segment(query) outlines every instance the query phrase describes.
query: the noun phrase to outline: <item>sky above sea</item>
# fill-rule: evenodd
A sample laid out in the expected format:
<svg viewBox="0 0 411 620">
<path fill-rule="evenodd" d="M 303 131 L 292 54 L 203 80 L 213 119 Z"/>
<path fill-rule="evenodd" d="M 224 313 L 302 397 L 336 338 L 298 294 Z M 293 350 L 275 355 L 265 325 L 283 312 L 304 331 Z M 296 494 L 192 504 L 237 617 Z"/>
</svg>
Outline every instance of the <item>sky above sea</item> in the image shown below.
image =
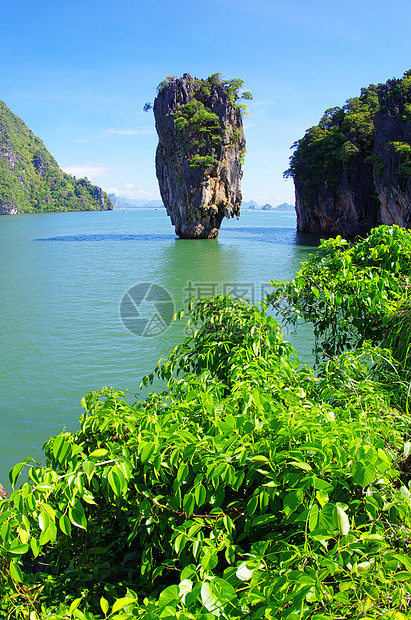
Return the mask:
<svg viewBox="0 0 411 620">
<path fill-rule="evenodd" d="M 154 158 L 157 140 L 152 112 L 143 112 L 144 103 L 154 101 L 157 85 L 168 75 L 180 76 L 186 72 L 200 79 L 220 71 L 228 78 L 238 77 L 244 79 L 244 89 L 253 92 L 254 99 L 249 104 L 249 115 L 244 118 L 247 151 L 243 172 L 243 199 L 276 205 L 283 202 L 294 203 L 293 180 L 283 178 L 294 142 L 302 137 L 307 129 L 317 123 L 327 108 L 344 105 L 346 99 L 359 95 L 361 87 L 399 77 L 411 67 L 411 38 L 409 34 L 411 7 L 409 0 L 395 0 L 389 3 L 381 0 L 347 0 L 343 3 L 321 0 L 209 0 L 202 2 L 195 0 L 71 0 L 67 2 L 43 0 L 0 1 L 0 99 L 38 135 L 63 169 L 79 178 L 85 176 L 108 192 L 135 198 L 160 199 L 155 172 Z"/>
</svg>

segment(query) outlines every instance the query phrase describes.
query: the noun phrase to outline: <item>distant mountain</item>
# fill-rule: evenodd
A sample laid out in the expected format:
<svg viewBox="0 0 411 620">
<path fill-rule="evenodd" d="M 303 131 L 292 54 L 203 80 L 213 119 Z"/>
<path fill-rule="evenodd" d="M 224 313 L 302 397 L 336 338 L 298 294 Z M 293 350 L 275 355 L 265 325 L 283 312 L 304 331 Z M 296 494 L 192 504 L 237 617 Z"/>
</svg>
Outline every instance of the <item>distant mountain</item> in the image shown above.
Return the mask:
<svg viewBox="0 0 411 620">
<path fill-rule="evenodd" d="M 0 100 L 0 215 L 62 211 L 112 210 L 113 206 L 106 193 L 100 188 L 90 183 L 87 178 L 78 180 L 62 171 L 55 160 L 38 137 L 36 137 L 20 118 L 11 112 L 4 103 Z"/>
<path fill-rule="evenodd" d="M 244 211 L 245 209 L 252 210 L 272 210 L 291 211 L 295 211 L 295 206 L 289 204 L 285 202 L 281 204 L 276 207 L 268 203 L 262 206 L 255 201 L 251 199 L 250 201 L 242 203 L 241 207 Z"/>
<path fill-rule="evenodd" d="M 160 200 L 135 199 L 116 195 L 113 193 L 108 195 L 113 204 L 115 209 L 134 208 L 154 208 L 163 207 L 163 202 Z"/>
<path fill-rule="evenodd" d="M 258 203 L 253 200 L 251 200 L 247 202 L 242 202 L 241 207 L 243 209 L 250 209 L 252 210 L 260 208 L 258 204 Z"/>
</svg>

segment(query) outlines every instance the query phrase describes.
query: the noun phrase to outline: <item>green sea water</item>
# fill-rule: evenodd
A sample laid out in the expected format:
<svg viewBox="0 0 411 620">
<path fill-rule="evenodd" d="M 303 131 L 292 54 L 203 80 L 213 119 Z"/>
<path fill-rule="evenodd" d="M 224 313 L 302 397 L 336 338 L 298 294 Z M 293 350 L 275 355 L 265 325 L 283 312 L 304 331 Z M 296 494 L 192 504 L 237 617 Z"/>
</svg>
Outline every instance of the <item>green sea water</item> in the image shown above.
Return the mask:
<svg viewBox="0 0 411 620">
<path fill-rule="evenodd" d="M 9 491 L 8 470 L 29 455 L 43 464 L 42 444 L 52 435 L 64 429 L 76 430 L 81 412 L 80 400 L 87 392 L 109 385 L 126 391 L 131 402 L 138 395 L 141 378 L 152 370 L 160 358 L 167 356 L 173 346 L 187 335 L 185 323 L 161 325 L 150 336 L 136 334 L 126 328 L 120 312 L 121 302 L 127 291 L 142 284 L 159 286 L 151 290 L 166 290 L 177 311 L 192 296 L 231 292 L 257 302 L 268 292 L 270 279 L 291 279 L 301 262 L 318 245 L 318 236 L 296 234 L 294 212 L 245 211 L 239 220 L 224 221 L 217 240 L 180 240 L 175 235 L 169 219 L 163 209 L 131 209 L 126 211 L 63 213 L 0 217 L 0 285 L 1 289 L 0 336 L 0 481 Z M 297 348 L 303 362 L 311 363 L 312 333 L 307 327 L 290 339 Z M 136 309 L 147 322 L 159 306 L 147 297 Z"/>
</svg>

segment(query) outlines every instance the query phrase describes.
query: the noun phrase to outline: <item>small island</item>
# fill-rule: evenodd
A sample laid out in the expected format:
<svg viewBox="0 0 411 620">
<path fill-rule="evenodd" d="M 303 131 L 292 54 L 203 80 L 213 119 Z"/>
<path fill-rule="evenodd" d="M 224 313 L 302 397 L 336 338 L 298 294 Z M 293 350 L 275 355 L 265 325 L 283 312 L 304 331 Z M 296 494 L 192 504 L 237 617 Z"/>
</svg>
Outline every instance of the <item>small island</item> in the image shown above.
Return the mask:
<svg viewBox="0 0 411 620">
<path fill-rule="evenodd" d="M 222 218 L 239 217 L 242 198 L 240 186 L 245 148 L 242 116 L 245 106 L 239 99 L 252 99 L 250 92 L 239 93 L 244 81 L 237 79 L 224 81 L 218 72 L 204 80 L 193 78 L 187 72 L 182 78 L 168 77 L 159 85 L 157 97 L 154 102 L 154 112 L 159 142 L 156 154 L 156 172 L 163 201 L 178 236 L 182 238 L 214 238 L 218 236 Z"/>
</svg>

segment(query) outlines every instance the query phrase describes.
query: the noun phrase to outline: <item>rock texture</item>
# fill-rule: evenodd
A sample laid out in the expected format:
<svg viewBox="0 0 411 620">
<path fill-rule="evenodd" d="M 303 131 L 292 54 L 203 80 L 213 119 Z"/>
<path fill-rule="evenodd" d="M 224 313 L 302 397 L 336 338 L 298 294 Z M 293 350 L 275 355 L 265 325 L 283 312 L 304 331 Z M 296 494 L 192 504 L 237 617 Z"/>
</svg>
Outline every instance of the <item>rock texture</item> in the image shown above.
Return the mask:
<svg viewBox="0 0 411 620">
<path fill-rule="evenodd" d="M 156 154 L 156 172 L 163 201 L 178 236 L 185 238 L 214 238 L 218 236 L 220 225 L 223 218 L 239 217 L 242 198 L 240 184 L 242 175 L 241 162 L 245 152 L 245 142 L 240 109 L 221 81 L 196 80 L 186 73 L 182 78 L 167 79 L 161 86 L 154 103 L 154 112 L 159 142 Z"/>
<path fill-rule="evenodd" d="M 320 184 L 314 196 L 310 196 L 305 183 L 298 177 L 294 178 L 295 188 L 295 206 L 297 217 L 297 230 L 303 232 L 310 232 L 320 234 L 354 236 L 358 234 L 364 235 L 368 233 L 370 229 L 378 224 L 378 201 L 373 182 L 373 166 L 365 161 L 360 153 L 346 165 L 341 173 L 337 187 L 333 187 L 326 179 Z"/>
<path fill-rule="evenodd" d="M 411 94 L 406 91 L 409 89 L 401 88 L 403 80 L 390 80 L 384 85 L 380 85 L 379 94 L 380 109 L 374 117 L 375 132 L 374 155 L 375 159 L 374 172 L 374 181 L 380 204 L 379 221 L 384 224 L 397 224 L 402 227 L 411 228 L 411 116 L 410 112 Z"/>
<path fill-rule="evenodd" d="M 403 78 L 363 89 L 360 97 L 348 100 L 343 109 L 335 108 L 326 112 L 319 125 L 308 130 L 304 138 L 298 141 L 296 150 L 290 161 L 290 168 L 285 174 L 294 178 L 296 202 L 297 226 L 298 231 L 330 235 L 340 234 L 345 236 L 366 235 L 372 228 L 381 224 L 397 224 L 403 227 L 411 227 L 411 72 L 407 72 Z"/>
<path fill-rule="evenodd" d="M 42 141 L 32 133 L 21 119 L 11 112 L 4 103 L 0 100 L 0 215 L 59 211 L 92 210 L 111 210 L 113 206 L 106 193 L 100 188 L 92 184 L 86 179 L 77 179 L 63 172 L 55 160 L 45 147 Z"/>
</svg>

